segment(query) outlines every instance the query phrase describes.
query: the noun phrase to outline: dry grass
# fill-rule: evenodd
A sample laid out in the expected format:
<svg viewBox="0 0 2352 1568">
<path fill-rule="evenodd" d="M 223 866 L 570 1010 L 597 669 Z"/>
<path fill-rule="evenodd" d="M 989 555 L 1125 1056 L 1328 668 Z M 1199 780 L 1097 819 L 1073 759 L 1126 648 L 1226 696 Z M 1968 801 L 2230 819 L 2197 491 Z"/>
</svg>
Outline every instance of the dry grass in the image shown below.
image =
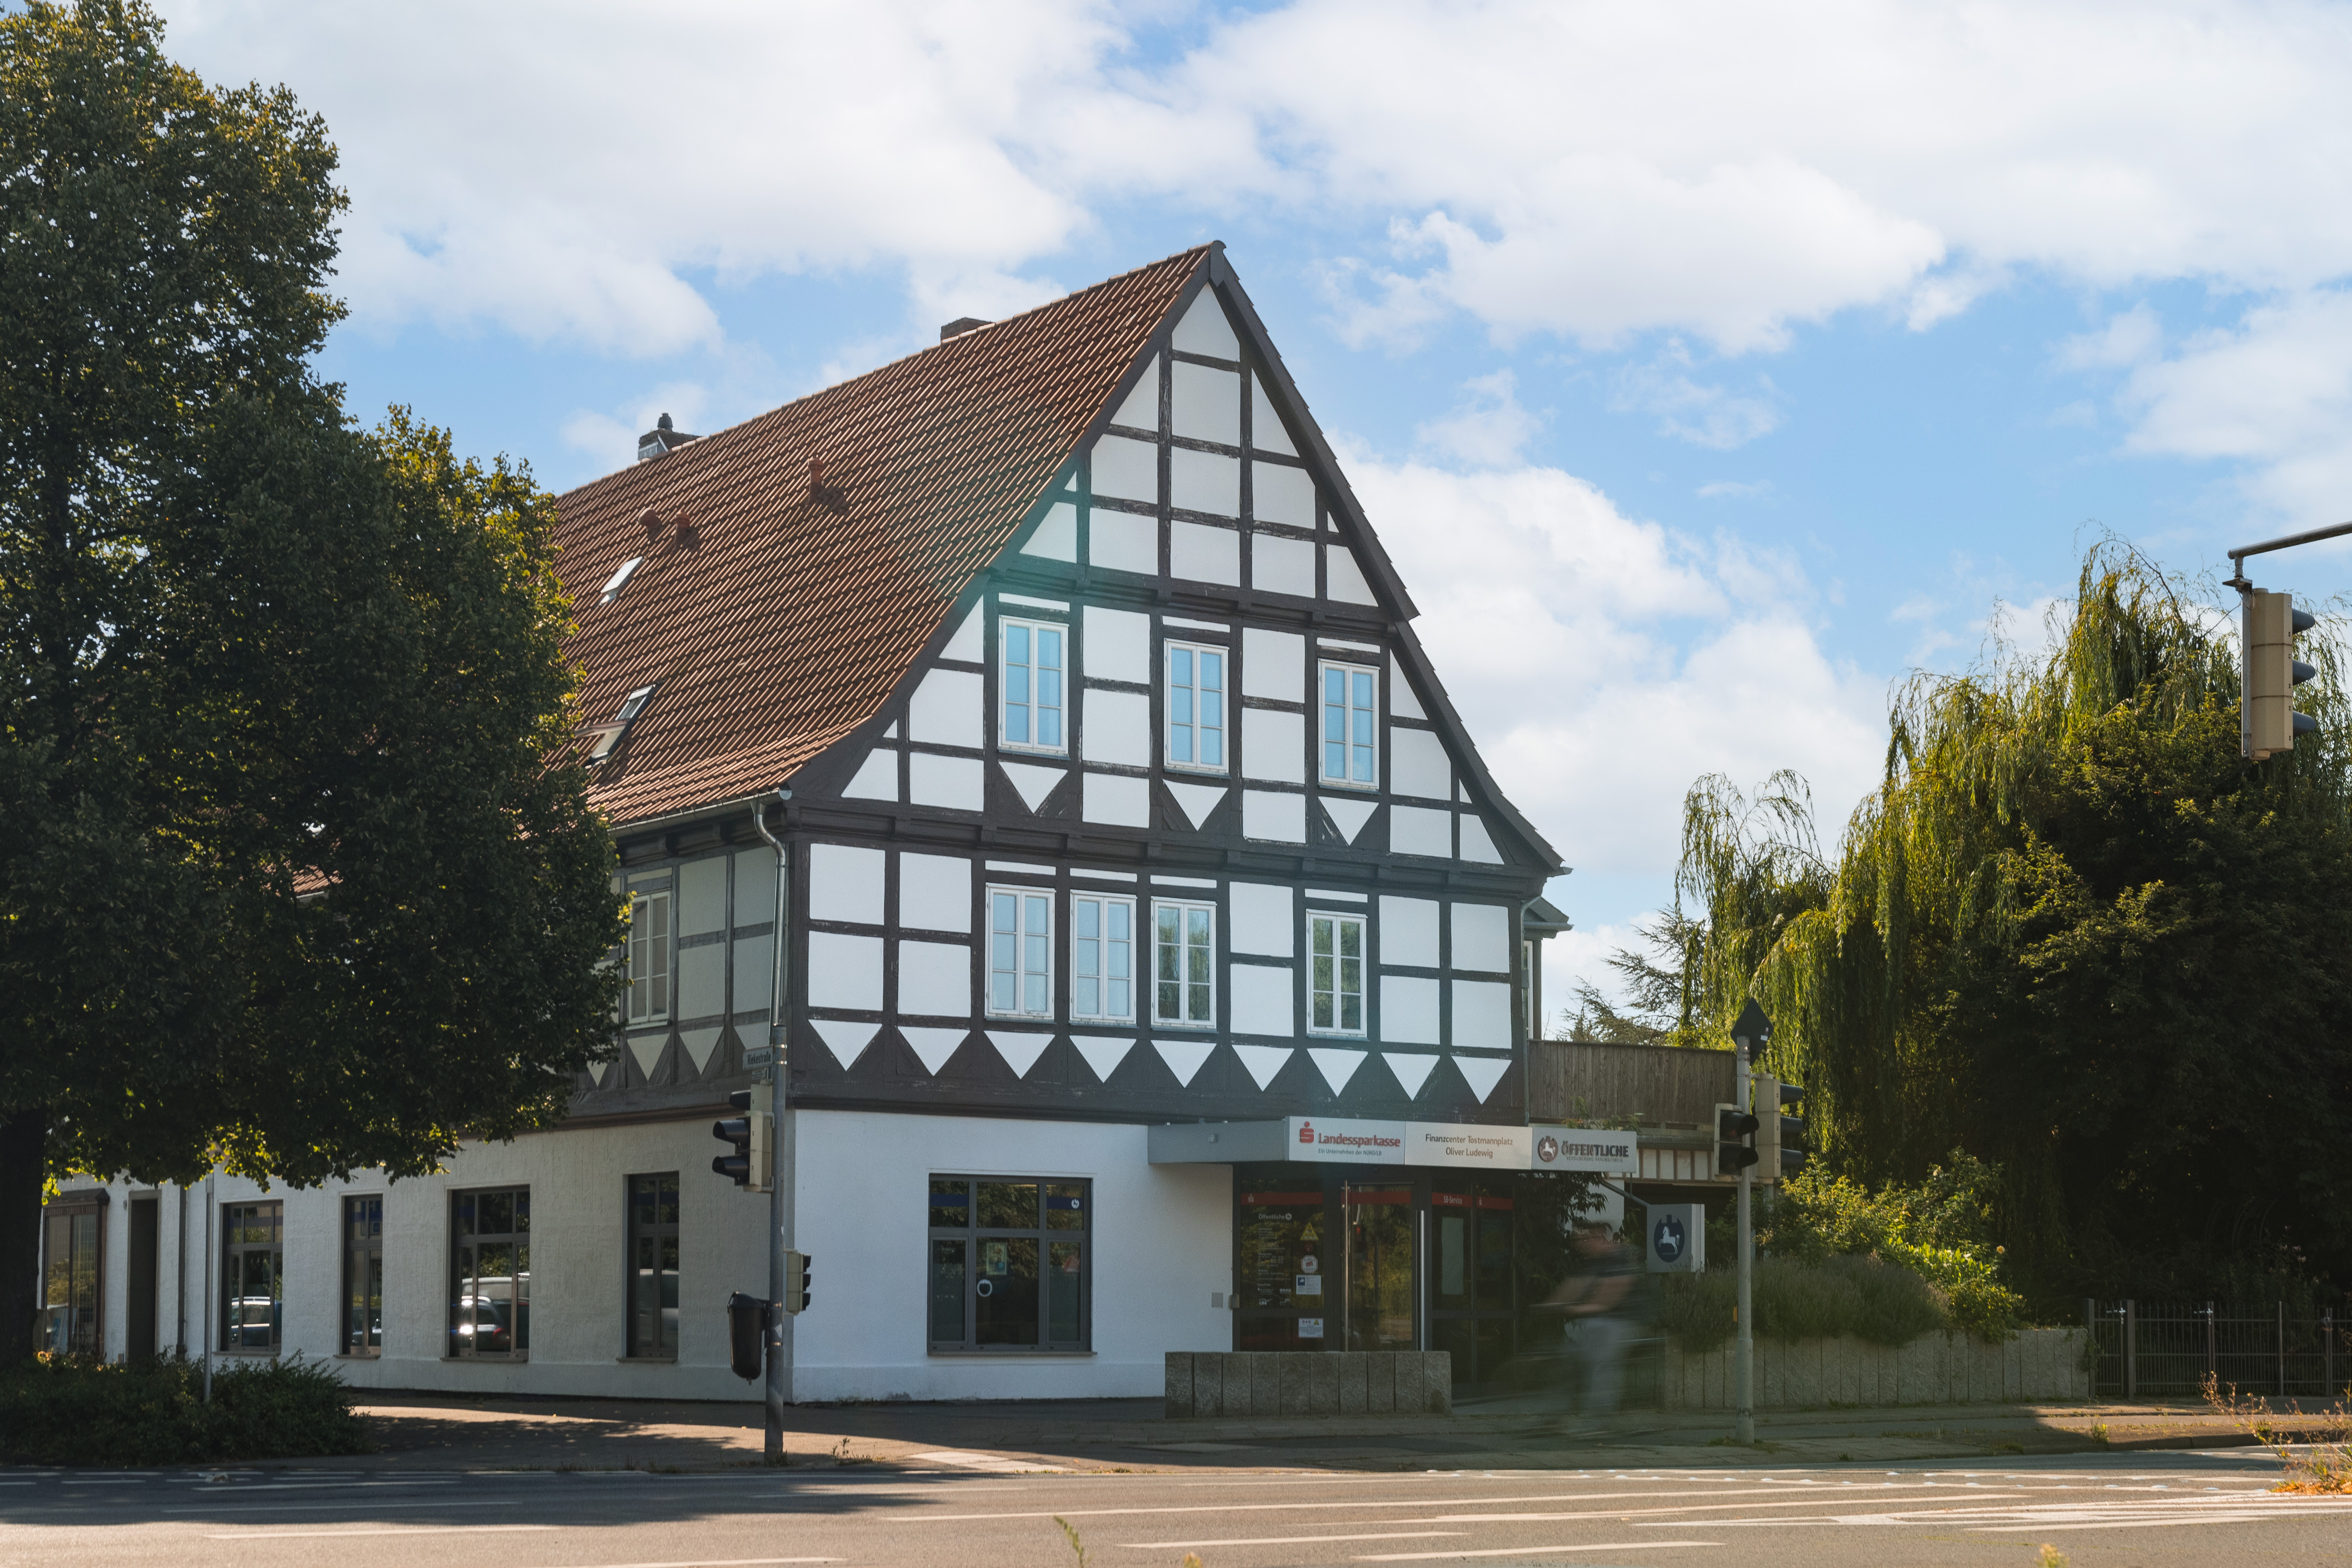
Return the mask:
<svg viewBox="0 0 2352 1568">
<path fill-rule="evenodd" d="M 2242 1395 L 2233 1384 L 2224 1393 L 2212 1374 L 2205 1378 L 2202 1391 L 2210 1406 L 2255 1437 L 2281 1462 L 2283 1476 L 2276 1491 L 2315 1494 L 2352 1494 L 2352 1411 L 2342 1399 L 2328 1407 L 2308 1411 L 2291 1402 L 2284 1412 L 2274 1412 L 2263 1395 Z"/>
</svg>

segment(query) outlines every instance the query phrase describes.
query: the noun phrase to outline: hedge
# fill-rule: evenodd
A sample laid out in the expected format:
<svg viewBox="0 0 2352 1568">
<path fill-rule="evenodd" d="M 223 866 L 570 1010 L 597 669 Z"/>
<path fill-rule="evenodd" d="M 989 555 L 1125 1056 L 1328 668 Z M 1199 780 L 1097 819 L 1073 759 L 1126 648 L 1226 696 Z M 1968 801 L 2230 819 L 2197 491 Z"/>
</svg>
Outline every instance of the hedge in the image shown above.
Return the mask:
<svg viewBox="0 0 2352 1568">
<path fill-rule="evenodd" d="M 368 1453 L 374 1446 L 363 1423 L 351 1407 L 351 1392 L 331 1367 L 298 1357 L 215 1365 L 212 1403 L 204 1403 L 202 1363 L 175 1356 L 139 1365 L 46 1355 L 0 1372 L 0 1460 L 76 1466 L 134 1466 Z"/>
</svg>

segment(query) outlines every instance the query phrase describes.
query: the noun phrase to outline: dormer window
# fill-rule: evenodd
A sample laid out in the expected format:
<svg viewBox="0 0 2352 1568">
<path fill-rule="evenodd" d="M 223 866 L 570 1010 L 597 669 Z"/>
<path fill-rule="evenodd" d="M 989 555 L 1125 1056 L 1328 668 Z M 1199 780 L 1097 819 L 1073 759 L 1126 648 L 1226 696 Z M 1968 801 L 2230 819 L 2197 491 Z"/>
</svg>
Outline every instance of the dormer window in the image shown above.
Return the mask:
<svg viewBox="0 0 2352 1568">
<path fill-rule="evenodd" d="M 614 602 L 644 563 L 644 557 L 640 556 L 625 561 L 614 574 L 603 590 L 601 603 L 607 605 Z"/>
<path fill-rule="evenodd" d="M 644 710 L 656 688 L 649 685 L 632 691 L 626 699 L 616 715 L 614 722 L 618 725 L 625 727 L 631 723 Z"/>
</svg>

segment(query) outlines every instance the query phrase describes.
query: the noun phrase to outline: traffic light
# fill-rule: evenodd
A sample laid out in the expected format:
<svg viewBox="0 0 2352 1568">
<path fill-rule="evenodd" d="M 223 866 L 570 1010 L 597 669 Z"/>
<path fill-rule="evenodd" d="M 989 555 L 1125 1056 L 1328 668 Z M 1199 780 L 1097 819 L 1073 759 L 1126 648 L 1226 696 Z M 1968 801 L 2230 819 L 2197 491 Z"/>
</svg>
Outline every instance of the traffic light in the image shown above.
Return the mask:
<svg viewBox="0 0 2352 1568">
<path fill-rule="evenodd" d="M 806 1310 L 810 1302 L 812 1292 L 812 1260 L 809 1255 L 794 1250 L 788 1250 L 784 1255 L 784 1276 L 783 1308 L 788 1314 L 797 1314 Z"/>
<path fill-rule="evenodd" d="M 2293 710 L 2294 687 L 2315 677 L 2315 668 L 2294 658 L 2294 637 L 2316 625 L 2312 614 L 2293 607 L 2290 594 L 2250 589 L 2242 595 L 2242 752 L 2256 761 L 2292 749 L 2295 736 L 2315 732 L 2319 726 L 2314 718 Z"/>
<path fill-rule="evenodd" d="M 1757 1075 L 1756 1096 L 1759 1110 L 1769 1113 L 1761 1122 L 1757 1150 L 1763 1168 L 1759 1174 L 1765 1181 L 1779 1181 L 1801 1173 L 1808 1161 L 1808 1153 L 1803 1145 L 1807 1128 L 1801 1116 L 1786 1113 L 1789 1107 L 1801 1105 L 1805 1092 L 1802 1086 L 1780 1082 L 1771 1075 Z"/>
<path fill-rule="evenodd" d="M 728 1096 L 730 1106 L 741 1114 L 714 1121 L 711 1135 L 730 1146 L 732 1152 L 712 1159 L 713 1172 L 730 1178 L 738 1185 L 757 1193 L 770 1190 L 770 1141 L 772 1134 L 772 1113 L 766 1108 L 767 1089 L 763 1088 L 734 1091 Z"/>
<path fill-rule="evenodd" d="M 730 1333 L 730 1370 L 745 1381 L 757 1381 L 762 1373 L 764 1343 L 772 1315 L 768 1302 L 738 1291 L 730 1295 L 727 1303 Z"/>
<path fill-rule="evenodd" d="M 1736 1176 L 1742 1171 L 1757 1163 L 1759 1159 L 1754 1139 L 1759 1129 L 1759 1119 L 1735 1104 L 1718 1102 L 1715 1107 L 1717 1138 L 1716 1172 L 1718 1176 Z"/>
</svg>

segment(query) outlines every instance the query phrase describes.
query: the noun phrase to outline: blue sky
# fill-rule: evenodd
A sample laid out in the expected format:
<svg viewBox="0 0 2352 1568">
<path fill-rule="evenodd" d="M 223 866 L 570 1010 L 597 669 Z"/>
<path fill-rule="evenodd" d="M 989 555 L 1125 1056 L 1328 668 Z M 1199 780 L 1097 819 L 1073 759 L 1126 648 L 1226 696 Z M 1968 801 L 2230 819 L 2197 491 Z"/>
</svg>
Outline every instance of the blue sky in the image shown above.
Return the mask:
<svg viewBox="0 0 2352 1568">
<path fill-rule="evenodd" d="M 1792 9 L 1307 0 L 1243 7 L 1008 0 L 991 5 L 411 5 L 390 32 L 378 13 L 261 0 L 167 3 L 173 53 L 214 79 L 283 81 L 330 120 L 353 195 L 341 285 L 353 310 L 324 363 L 362 416 L 404 402 L 475 452 L 518 455 L 558 489 L 622 465 L 656 412 L 706 432 L 927 344 L 953 315 L 1001 316 L 1207 238 L 1221 238 L 1424 611 L 1421 630 L 1496 773 L 1579 871 L 1552 889 L 1580 927 L 1552 955 L 1554 997 L 1669 895 L 1678 799 L 1700 773 L 1804 772 L 1830 840 L 1882 763 L 1886 692 L 1909 669 L 1964 668 L 1995 628 L 2029 646 L 2102 530 L 2185 572 L 2213 572 L 2228 545 L 2352 516 L 2352 12 L 2318 5 L 1826 5 Z M 2318 599 L 2352 588 L 2352 551 L 2282 556 L 2260 575 Z"/>
</svg>

